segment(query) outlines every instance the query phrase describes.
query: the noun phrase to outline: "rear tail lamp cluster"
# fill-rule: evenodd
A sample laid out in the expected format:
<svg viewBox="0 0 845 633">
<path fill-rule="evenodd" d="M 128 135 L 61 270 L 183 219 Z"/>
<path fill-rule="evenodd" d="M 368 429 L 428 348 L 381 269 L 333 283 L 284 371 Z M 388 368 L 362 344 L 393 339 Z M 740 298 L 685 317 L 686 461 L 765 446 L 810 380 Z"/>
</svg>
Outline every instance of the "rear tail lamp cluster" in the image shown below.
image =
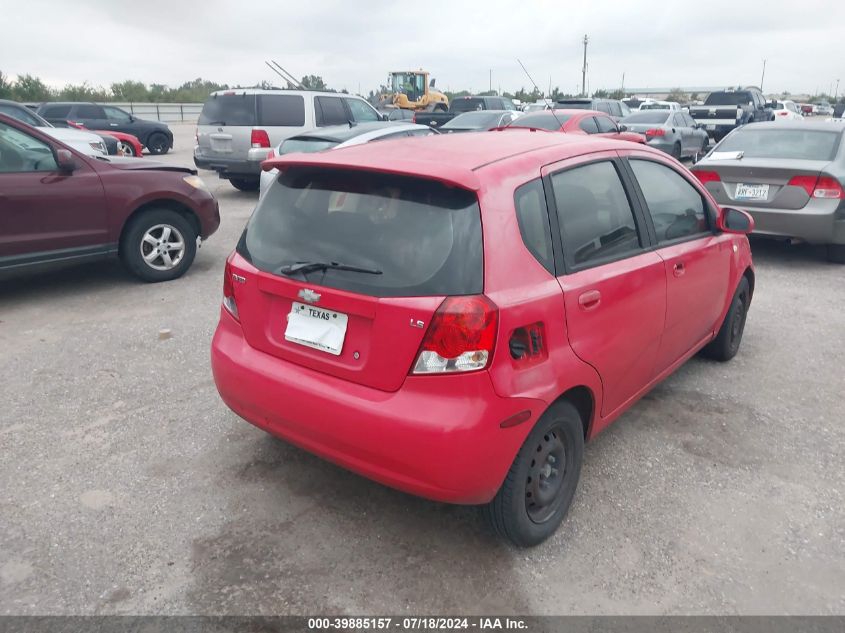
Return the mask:
<svg viewBox="0 0 845 633">
<path fill-rule="evenodd" d="M 417 374 L 438 374 L 464 372 L 485 369 L 492 357 L 496 339 L 498 315 L 497 307 L 487 298 L 482 295 L 461 297 L 449 297 L 445 299 L 436 312 L 422 342 L 412 373 Z"/>
<path fill-rule="evenodd" d="M 720 182 L 721 179 L 718 173 L 714 171 L 696 170 L 691 171 L 699 180 L 703 184 L 710 182 Z"/>
<path fill-rule="evenodd" d="M 239 315 L 237 305 L 235 301 L 234 292 L 233 271 L 229 261 L 227 259 L 225 266 L 223 290 L 223 306 L 234 318 L 239 320 Z"/>
<path fill-rule="evenodd" d="M 665 136 L 665 130 L 662 128 L 655 128 L 649 129 L 645 132 L 646 137 L 661 137 Z"/>
<path fill-rule="evenodd" d="M 840 199 L 845 198 L 845 193 L 841 184 L 837 179 L 827 176 L 821 176 L 803 175 L 794 177 L 786 184 L 789 186 L 794 186 L 802 188 L 806 191 L 808 196 L 819 199 Z"/>
<path fill-rule="evenodd" d="M 266 130 L 256 129 L 251 130 L 251 148 L 271 148 L 269 137 Z"/>
</svg>

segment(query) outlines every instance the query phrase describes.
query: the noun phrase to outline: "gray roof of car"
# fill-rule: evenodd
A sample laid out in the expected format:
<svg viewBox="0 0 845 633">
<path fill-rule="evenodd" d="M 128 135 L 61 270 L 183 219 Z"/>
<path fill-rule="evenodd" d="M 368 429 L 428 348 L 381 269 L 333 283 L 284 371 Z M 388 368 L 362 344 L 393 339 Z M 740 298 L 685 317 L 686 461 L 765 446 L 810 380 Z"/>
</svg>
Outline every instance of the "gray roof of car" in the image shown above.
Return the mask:
<svg viewBox="0 0 845 633">
<path fill-rule="evenodd" d="M 742 128 L 783 130 L 787 129 L 792 130 L 804 130 L 829 131 L 842 133 L 845 129 L 842 124 L 834 121 L 822 121 L 804 120 L 800 121 L 772 121 L 751 123 Z"/>
<path fill-rule="evenodd" d="M 344 125 L 328 126 L 307 131 L 289 138 L 296 139 L 306 138 L 313 139 L 322 139 L 341 143 L 357 136 L 374 131 L 398 127 L 407 127 L 408 123 L 404 121 L 376 121 L 372 122 L 367 122 L 354 125 Z"/>
</svg>

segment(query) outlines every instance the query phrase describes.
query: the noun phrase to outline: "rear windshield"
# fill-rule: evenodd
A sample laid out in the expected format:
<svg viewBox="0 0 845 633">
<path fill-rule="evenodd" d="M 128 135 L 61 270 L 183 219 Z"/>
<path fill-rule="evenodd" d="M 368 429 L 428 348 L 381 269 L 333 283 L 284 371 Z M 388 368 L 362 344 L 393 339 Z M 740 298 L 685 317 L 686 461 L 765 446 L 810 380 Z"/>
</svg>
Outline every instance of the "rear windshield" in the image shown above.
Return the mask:
<svg viewBox="0 0 845 633">
<path fill-rule="evenodd" d="M 778 158 L 831 161 L 835 157 L 841 135 L 841 131 L 799 130 L 757 129 L 745 127 L 738 130 L 725 139 L 718 147 L 718 152 L 730 152 L 743 151 L 743 157 L 752 158 Z"/>
<path fill-rule="evenodd" d="M 567 109 L 577 109 L 590 110 L 594 109 L 593 102 L 589 101 L 559 101 L 557 106 Z"/>
<path fill-rule="evenodd" d="M 636 113 L 632 113 L 621 121 L 624 123 L 639 124 L 637 123 L 651 124 L 664 123 L 670 115 L 666 110 L 661 111 L 658 110 L 654 111 L 641 111 Z"/>
<path fill-rule="evenodd" d="M 234 95 L 222 95 L 212 96 L 207 99 L 204 105 L 198 121 L 199 125 L 242 126 L 253 126 L 257 124 L 256 107 L 256 95 L 246 95 L 236 94 Z"/>
<path fill-rule="evenodd" d="M 280 267 L 299 262 L 332 262 L 381 271 L 377 274 L 329 269 L 293 274 L 293 278 L 320 285 L 378 297 L 390 297 L 479 294 L 483 289 L 482 239 L 479 207 L 474 193 L 427 180 L 352 170 L 332 170 L 305 168 L 288 168 L 267 192 L 257 207 L 238 245 L 238 252 L 260 270 L 277 274 Z"/>
<path fill-rule="evenodd" d="M 298 137 L 285 140 L 281 145 L 280 150 L 280 154 L 287 154 L 299 152 L 302 153 L 312 153 L 332 148 L 340 143 L 335 140 L 330 140 L 318 138 Z"/>
<path fill-rule="evenodd" d="M 716 92 L 710 94 L 705 101 L 703 105 L 728 105 L 730 106 L 745 105 L 753 101 L 750 93 L 746 92 Z"/>
<path fill-rule="evenodd" d="M 571 115 L 561 114 L 557 113 L 553 115 L 549 112 L 541 112 L 543 113 L 529 114 L 520 117 L 510 124 L 509 127 L 518 127 L 539 129 L 552 130 L 559 130 L 566 121 L 571 118 Z"/>
<path fill-rule="evenodd" d="M 452 112 L 466 112 L 485 109 L 484 106 L 484 100 L 480 98 L 457 98 L 451 102 L 450 108 Z"/>
</svg>

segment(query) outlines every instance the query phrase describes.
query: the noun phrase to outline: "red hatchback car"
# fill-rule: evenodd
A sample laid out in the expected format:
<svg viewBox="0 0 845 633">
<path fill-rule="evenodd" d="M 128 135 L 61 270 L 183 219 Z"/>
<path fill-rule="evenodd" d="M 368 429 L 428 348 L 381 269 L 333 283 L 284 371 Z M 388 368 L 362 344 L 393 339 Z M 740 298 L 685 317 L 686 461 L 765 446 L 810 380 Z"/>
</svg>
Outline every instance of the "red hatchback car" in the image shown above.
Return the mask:
<svg viewBox="0 0 845 633">
<path fill-rule="evenodd" d="M 572 501 L 581 468 L 584 444 L 700 349 L 722 361 L 738 351 L 755 281 L 747 236 L 754 222 L 744 212 L 720 208 L 690 172 L 661 152 L 627 143 L 581 136 L 514 130 L 472 135 L 446 135 L 365 145 L 319 154 L 292 154 L 266 162 L 281 173 L 258 205 L 225 269 L 223 304 L 211 351 L 213 374 L 222 399 L 240 416 L 266 431 L 376 481 L 427 498 L 461 504 L 481 504 L 493 528 L 516 545 L 536 545 L 555 532 Z"/>
<path fill-rule="evenodd" d="M 625 124 L 619 124 L 607 114 L 601 112 L 576 109 L 557 109 L 534 112 L 521 116 L 507 126 L 509 128 L 525 128 L 564 132 L 574 134 L 582 134 L 646 144 L 646 137 L 639 133 L 627 131 Z"/>
</svg>

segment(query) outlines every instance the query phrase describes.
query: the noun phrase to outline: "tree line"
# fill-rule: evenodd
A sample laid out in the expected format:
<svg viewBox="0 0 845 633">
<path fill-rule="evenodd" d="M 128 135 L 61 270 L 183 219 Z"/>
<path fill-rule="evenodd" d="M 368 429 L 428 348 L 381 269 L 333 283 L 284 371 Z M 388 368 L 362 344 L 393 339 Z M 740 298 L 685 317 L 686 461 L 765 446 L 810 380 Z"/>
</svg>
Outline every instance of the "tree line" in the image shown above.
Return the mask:
<svg viewBox="0 0 845 633">
<path fill-rule="evenodd" d="M 0 98 L 26 102 L 60 101 L 135 102 L 149 102 L 172 103 L 176 102 L 195 103 L 203 102 L 213 91 L 238 88 L 251 88 L 274 89 L 280 87 L 266 81 L 252 86 L 233 86 L 199 78 L 184 83 L 177 87 L 154 83 L 149 85 L 139 81 L 129 80 L 113 83 L 109 87 L 93 86 L 86 82 L 79 84 L 68 84 L 61 88 L 51 88 L 38 77 L 30 74 L 19 75 L 13 80 L 0 70 Z M 522 87 L 514 92 L 503 91 L 502 96 L 530 104 L 544 98 L 556 100 L 578 96 L 562 92 L 557 86 L 546 93 L 535 88 L 529 91 Z M 305 75 L 299 83 L 304 89 L 336 91 L 328 86 L 322 77 L 317 75 Z M 687 93 L 676 87 L 668 95 L 667 100 L 685 103 L 698 100 L 701 96 L 697 93 Z M 626 96 L 622 89 L 598 89 L 591 94 L 595 98 L 621 99 Z M 380 85 L 377 91 L 371 90 L 366 97 L 372 104 L 377 104 L 379 95 L 391 93 L 388 85 Z M 473 95 L 469 90 L 447 91 L 443 93 L 450 99 Z M 835 101 L 833 96 L 822 93 L 811 98 L 810 102 Z M 497 90 L 476 93 L 481 96 L 498 96 Z M 287 82 L 285 89 L 299 87 Z M 790 92 L 781 93 L 781 98 L 789 98 Z M 845 102 L 845 93 L 838 101 Z"/>
</svg>

